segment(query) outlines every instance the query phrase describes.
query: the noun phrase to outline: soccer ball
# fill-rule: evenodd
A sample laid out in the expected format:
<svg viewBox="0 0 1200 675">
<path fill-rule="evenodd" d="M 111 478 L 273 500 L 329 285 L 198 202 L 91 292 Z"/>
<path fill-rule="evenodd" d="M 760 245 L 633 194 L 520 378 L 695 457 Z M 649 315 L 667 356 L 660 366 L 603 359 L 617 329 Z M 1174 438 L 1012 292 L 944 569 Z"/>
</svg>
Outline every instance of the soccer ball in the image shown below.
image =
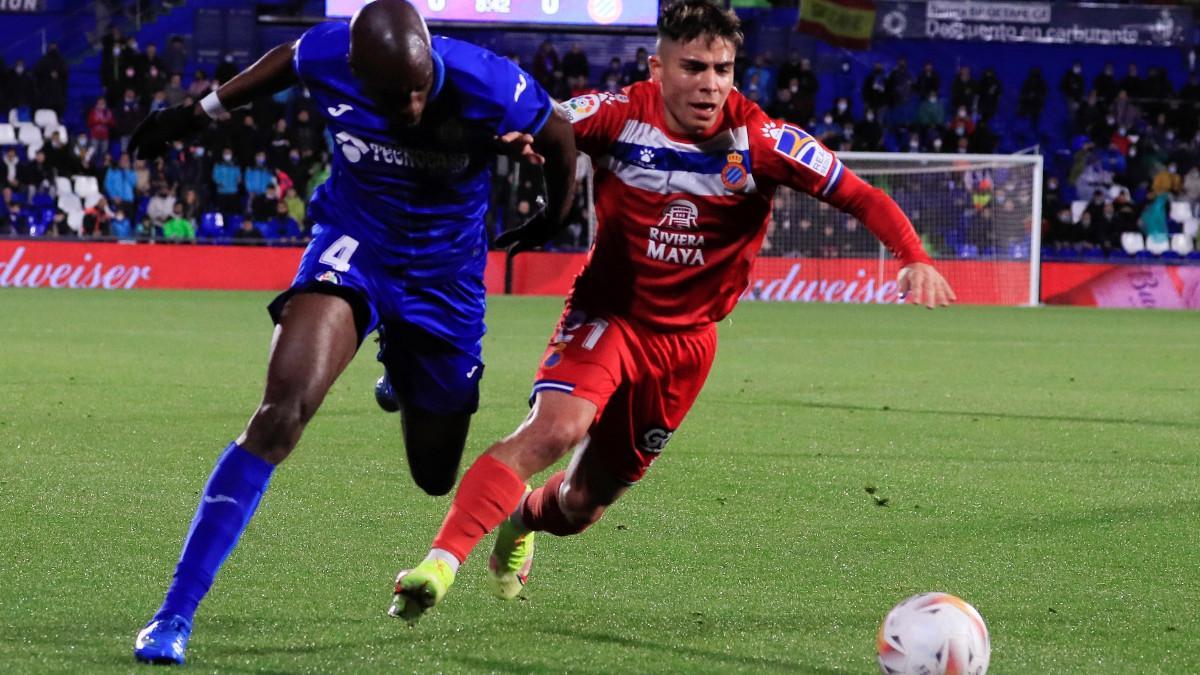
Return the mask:
<svg viewBox="0 0 1200 675">
<path fill-rule="evenodd" d="M 985 675 L 990 657 L 990 641 L 985 623 L 975 608 L 955 595 L 934 592 L 913 596 L 901 602 L 889 612 L 880 628 L 877 638 L 878 661 L 884 675 Z"/>
</svg>

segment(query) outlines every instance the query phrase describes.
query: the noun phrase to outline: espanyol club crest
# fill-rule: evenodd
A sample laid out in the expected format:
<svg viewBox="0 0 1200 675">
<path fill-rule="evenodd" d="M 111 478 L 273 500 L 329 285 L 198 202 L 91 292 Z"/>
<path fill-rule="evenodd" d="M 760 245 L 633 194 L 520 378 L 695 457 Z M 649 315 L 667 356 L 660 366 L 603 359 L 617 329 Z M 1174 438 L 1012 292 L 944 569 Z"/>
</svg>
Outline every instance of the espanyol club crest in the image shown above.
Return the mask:
<svg viewBox="0 0 1200 675">
<path fill-rule="evenodd" d="M 723 185 L 728 189 L 732 191 L 738 191 L 742 189 L 746 186 L 748 179 L 748 173 L 744 165 L 744 159 L 741 152 L 730 152 L 727 156 L 727 162 L 720 174 Z"/>
<path fill-rule="evenodd" d="M 600 24 L 611 24 L 621 17 L 623 6 L 622 0 L 588 0 L 587 7 L 589 16 L 595 21 Z"/>
</svg>

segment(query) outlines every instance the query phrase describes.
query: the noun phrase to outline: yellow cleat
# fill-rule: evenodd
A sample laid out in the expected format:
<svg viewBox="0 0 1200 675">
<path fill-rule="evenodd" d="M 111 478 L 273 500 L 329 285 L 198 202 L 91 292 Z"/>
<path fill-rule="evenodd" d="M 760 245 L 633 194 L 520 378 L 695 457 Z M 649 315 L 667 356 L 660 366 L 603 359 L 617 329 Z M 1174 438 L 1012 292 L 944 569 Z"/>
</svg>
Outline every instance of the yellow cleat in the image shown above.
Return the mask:
<svg viewBox="0 0 1200 675">
<path fill-rule="evenodd" d="M 532 566 L 534 551 L 534 532 L 519 533 L 509 520 L 505 520 L 497 530 L 497 535 L 493 550 L 488 563 L 488 582 L 493 594 L 502 599 L 511 600 L 518 596 L 527 582 Z"/>
<path fill-rule="evenodd" d="M 388 611 L 389 616 L 403 619 L 411 625 L 415 624 L 424 614 L 442 600 L 455 579 L 455 573 L 449 564 L 442 560 L 426 560 L 410 570 L 403 570 L 398 575 L 392 604 Z"/>
</svg>

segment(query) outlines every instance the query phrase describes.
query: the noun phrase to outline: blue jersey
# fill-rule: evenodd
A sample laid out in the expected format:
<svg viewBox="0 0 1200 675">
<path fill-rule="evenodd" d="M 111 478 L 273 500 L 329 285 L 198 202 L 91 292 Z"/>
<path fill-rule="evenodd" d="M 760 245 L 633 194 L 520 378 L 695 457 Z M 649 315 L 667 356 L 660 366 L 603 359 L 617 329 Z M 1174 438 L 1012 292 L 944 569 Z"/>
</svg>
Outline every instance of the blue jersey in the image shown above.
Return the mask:
<svg viewBox="0 0 1200 675">
<path fill-rule="evenodd" d="M 420 124 L 400 130 L 388 122 L 352 75 L 348 62 L 349 24 L 333 21 L 308 30 L 296 44 L 294 64 L 296 72 L 324 116 L 336 145 L 329 179 L 313 193 L 309 212 L 315 222 L 333 225 L 370 248 L 391 276 L 419 282 L 449 279 L 460 273 L 479 274 L 486 260 L 487 236 L 484 224 L 495 153 L 492 137 L 514 131 L 538 133 L 552 111 L 552 101 L 533 78 L 507 59 L 469 43 L 438 36 L 433 37 L 434 84 Z"/>
</svg>

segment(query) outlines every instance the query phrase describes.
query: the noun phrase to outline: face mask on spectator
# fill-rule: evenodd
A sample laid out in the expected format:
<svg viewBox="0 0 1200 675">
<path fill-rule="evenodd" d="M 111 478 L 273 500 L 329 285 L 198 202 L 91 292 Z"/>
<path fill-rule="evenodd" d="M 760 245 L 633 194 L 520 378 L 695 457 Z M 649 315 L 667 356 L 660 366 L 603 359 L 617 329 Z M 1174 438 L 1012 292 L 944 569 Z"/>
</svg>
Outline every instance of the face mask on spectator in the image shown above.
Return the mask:
<svg viewBox="0 0 1200 675">
<path fill-rule="evenodd" d="M 232 153 L 223 153 L 222 157 L 224 161 L 228 162 L 232 160 L 233 156 Z"/>
<path fill-rule="evenodd" d="M 265 163 L 265 158 L 259 157 L 257 158 L 256 159 L 256 164 L 260 166 L 264 165 Z"/>
<path fill-rule="evenodd" d="M 1170 141 L 1174 139 L 1175 138 L 1175 134 L 1173 130 L 1170 130 L 1166 131 L 1165 136 L 1166 140 Z"/>
<path fill-rule="evenodd" d="M 1082 70 L 1081 66 L 1077 65 L 1073 67 L 1073 72 L 1076 74 L 1080 74 Z"/>
<path fill-rule="evenodd" d="M 840 112 L 844 112 L 847 108 L 847 104 L 844 102 L 839 102 L 837 105 L 837 110 Z"/>
<path fill-rule="evenodd" d="M 826 124 L 832 124 L 833 120 L 832 116 L 828 114 L 824 116 L 823 121 Z"/>
<path fill-rule="evenodd" d="M 199 157 L 204 156 L 205 152 L 205 148 L 201 146 L 193 148 L 193 152 L 194 156 Z"/>
</svg>

